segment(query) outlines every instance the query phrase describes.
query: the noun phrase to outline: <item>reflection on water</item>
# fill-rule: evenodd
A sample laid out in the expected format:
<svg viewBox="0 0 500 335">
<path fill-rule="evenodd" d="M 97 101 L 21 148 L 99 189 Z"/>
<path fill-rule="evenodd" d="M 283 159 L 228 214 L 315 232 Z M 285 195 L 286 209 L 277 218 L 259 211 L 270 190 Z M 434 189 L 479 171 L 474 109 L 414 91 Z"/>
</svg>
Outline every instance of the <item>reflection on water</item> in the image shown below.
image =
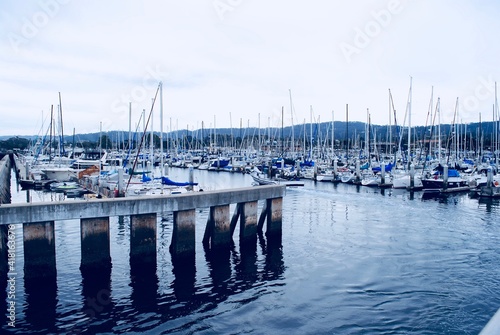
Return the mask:
<svg viewBox="0 0 500 335">
<path fill-rule="evenodd" d="M 27 323 L 31 325 L 31 330 L 38 330 L 51 329 L 54 327 L 56 319 L 56 307 L 58 302 L 57 293 L 57 283 L 55 275 L 34 278 L 36 277 L 24 277 L 24 288 L 26 299 L 23 312 Z"/>
<path fill-rule="evenodd" d="M 111 283 L 111 263 L 104 266 L 92 268 L 81 268 L 82 282 L 82 311 L 88 319 L 88 331 L 91 333 L 97 333 L 109 331 L 113 328 L 114 322 L 112 315 L 115 303 L 114 304 Z"/>
<path fill-rule="evenodd" d="M 209 210 L 197 210 L 196 254 L 185 258 L 174 258 L 168 251 L 172 233 L 172 216 L 167 214 L 157 222 L 157 257 L 153 263 L 130 259 L 130 217 L 110 218 L 110 230 L 112 265 L 90 271 L 78 271 L 79 235 L 79 225 L 55 223 L 56 242 L 65 238 L 64 247 L 57 243 L 57 278 L 50 281 L 28 281 L 23 277 L 22 234 L 19 235 L 17 312 L 18 324 L 10 333 L 66 334 L 129 333 L 165 334 L 208 333 L 360 333 L 373 334 L 410 333 L 425 334 L 446 333 L 469 334 L 478 332 L 500 305 L 500 272 L 495 265 L 500 263 L 499 199 L 478 199 L 459 194 L 422 200 L 421 192 L 372 189 L 350 185 L 306 182 L 305 188 L 288 189 L 283 202 L 283 239 L 270 239 L 261 233 L 252 243 L 240 243 L 236 233 L 234 244 L 226 250 L 204 250 L 201 240 Z M 6 278 L 1 278 L 0 309 L 6 310 Z M 246 183 L 245 177 L 221 174 L 223 182 Z M 0 312 L 3 323 L 1 333 L 5 330 L 5 314 Z"/>
</svg>

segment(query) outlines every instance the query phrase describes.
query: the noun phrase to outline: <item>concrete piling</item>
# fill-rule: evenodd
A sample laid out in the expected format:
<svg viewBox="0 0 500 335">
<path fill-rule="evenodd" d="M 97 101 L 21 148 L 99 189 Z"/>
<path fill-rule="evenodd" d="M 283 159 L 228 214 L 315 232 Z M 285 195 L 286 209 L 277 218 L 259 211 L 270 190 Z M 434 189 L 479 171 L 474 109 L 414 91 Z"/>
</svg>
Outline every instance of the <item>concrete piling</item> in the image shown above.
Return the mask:
<svg viewBox="0 0 500 335">
<path fill-rule="evenodd" d="M 210 219 L 212 220 L 212 224 L 213 230 L 210 238 L 211 242 L 211 247 L 213 248 L 228 247 L 230 244 L 232 239 L 230 227 L 229 212 L 229 205 L 223 205 L 221 206 L 214 206 L 210 208 Z"/>
<path fill-rule="evenodd" d="M 195 235 L 196 213 L 194 208 L 190 210 L 180 211 L 173 212 L 174 220 L 173 226 L 172 241 L 170 246 L 170 250 L 173 255 L 180 256 L 185 256 L 195 253 Z"/>
<path fill-rule="evenodd" d="M 55 241 L 54 228 L 54 221 L 47 221 L 49 222 L 23 223 L 24 267 L 25 277 L 29 278 L 38 277 L 55 277 L 56 273 Z"/>
<path fill-rule="evenodd" d="M 281 236 L 282 230 L 282 198 L 275 198 L 273 199 L 267 199 L 267 229 L 266 233 L 268 237 L 271 236 Z"/>
<path fill-rule="evenodd" d="M 80 223 L 81 239 L 81 269 L 87 268 L 106 267 L 111 265 L 110 248 L 109 223 L 109 217 L 101 217 L 103 218 L 81 219 Z"/>
<path fill-rule="evenodd" d="M 156 225 L 157 213 L 150 213 L 146 214 L 130 215 L 130 222 L 131 229 L 130 240 L 130 254 L 131 262 L 135 261 L 156 263 Z"/>
<path fill-rule="evenodd" d="M 258 226 L 257 217 L 258 201 L 247 202 L 239 205 L 241 209 L 240 218 L 240 232 L 239 236 L 241 241 L 253 241 L 256 239 Z"/>
</svg>

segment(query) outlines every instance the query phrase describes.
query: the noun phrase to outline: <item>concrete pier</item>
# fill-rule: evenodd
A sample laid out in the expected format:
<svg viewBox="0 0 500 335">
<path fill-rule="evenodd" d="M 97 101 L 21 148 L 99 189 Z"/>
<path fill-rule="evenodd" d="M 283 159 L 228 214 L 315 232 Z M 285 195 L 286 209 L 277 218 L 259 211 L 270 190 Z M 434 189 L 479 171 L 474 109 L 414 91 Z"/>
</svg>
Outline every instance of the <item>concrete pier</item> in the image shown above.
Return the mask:
<svg viewBox="0 0 500 335">
<path fill-rule="evenodd" d="M 240 223 L 240 242 L 255 241 L 257 230 L 263 231 L 263 224 L 267 221 L 266 232 L 268 236 L 281 236 L 282 222 L 282 200 L 286 185 L 268 185 L 264 186 L 214 191 L 186 193 L 177 195 L 83 200 L 44 203 L 16 204 L 0 205 L 0 232 L 5 231 L 9 224 L 23 224 L 25 267 L 26 278 L 42 276 L 55 278 L 56 268 L 54 221 L 60 221 L 64 225 L 66 220 L 79 219 L 81 232 L 81 271 L 95 266 L 111 268 L 110 253 L 109 216 L 130 216 L 130 266 L 138 273 L 146 270 L 153 274 L 156 266 L 157 224 L 157 213 L 174 212 L 174 223 L 170 250 L 174 258 L 188 256 L 194 258 L 195 244 L 196 208 L 210 208 L 209 218 L 205 231 L 204 245 L 208 245 L 213 251 L 229 250 L 238 219 Z M 230 219 L 230 204 L 236 204 L 235 215 Z M 258 203 L 262 199 L 264 205 L 258 221 Z M 7 259 L 1 259 L 0 268 L 7 266 Z M 0 243 L 0 252 L 6 249 Z"/>
<path fill-rule="evenodd" d="M 81 219 L 80 225 L 81 235 L 81 269 L 110 266 L 111 262 L 110 251 L 109 218 L 109 217 L 102 217 L 104 218 Z"/>
<path fill-rule="evenodd" d="M 55 241 L 54 228 L 54 221 L 45 221 L 47 222 L 25 223 L 23 226 L 24 250 L 24 268 L 25 278 L 40 277 L 55 277 L 56 273 Z"/>
</svg>

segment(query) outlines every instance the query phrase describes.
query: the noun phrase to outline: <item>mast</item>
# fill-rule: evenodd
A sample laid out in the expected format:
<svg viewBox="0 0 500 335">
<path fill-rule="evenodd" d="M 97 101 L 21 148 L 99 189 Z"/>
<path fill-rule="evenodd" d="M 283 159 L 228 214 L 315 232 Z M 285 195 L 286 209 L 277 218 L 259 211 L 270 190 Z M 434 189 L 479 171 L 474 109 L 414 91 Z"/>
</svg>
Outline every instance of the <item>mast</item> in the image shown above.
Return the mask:
<svg viewBox="0 0 500 335">
<path fill-rule="evenodd" d="M 411 114 L 412 94 L 412 78 L 410 75 L 410 86 L 408 102 L 408 171 L 409 171 L 411 163 Z"/>
<path fill-rule="evenodd" d="M 159 84 L 160 90 L 160 166 L 161 176 L 163 176 L 164 172 L 164 163 L 163 142 L 163 99 L 162 88 L 162 84 L 161 80 Z M 163 182 L 162 184 L 162 189 L 163 187 Z"/>
<path fill-rule="evenodd" d="M 331 144 L 332 158 L 333 160 L 335 156 L 334 151 L 334 143 L 335 139 L 334 134 L 334 112 L 332 109 L 332 124 L 331 122 L 332 127 L 331 140 Z"/>
<path fill-rule="evenodd" d="M 293 158 L 295 158 L 295 153 L 294 136 L 294 132 L 293 113 L 293 105 L 292 100 L 291 89 L 289 89 L 290 105 L 291 123 L 291 145 Z"/>
<path fill-rule="evenodd" d="M 284 158 L 284 106 L 282 106 L 281 117 L 281 157 Z"/>
<path fill-rule="evenodd" d="M 52 141 L 53 123 L 53 105 L 51 105 L 51 116 L 50 123 L 49 128 L 50 126 L 49 144 L 49 162 L 53 161 L 52 160 Z"/>
<path fill-rule="evenodd" d="M 389 88 L 389 125 L 388 140 L 387 142 L 389 146 L 388 148 L 386 144 L 386 155 L 388 152 L 389 156 L 392 154 L 392 126 L 391 99 L 391 93 Z"/>
<path fill-rule="evenodd" d="M 310 105 L 310 158 L 312 161 L 313 145 L 313 112 L 312 105 Z"/>
<path fill-rule="evenodd" d="M 365 142 L 365 149 L 367 158 L 369 163 L 370 163 L 370 128 L 370 117 L 369 110 L 368 107 L 366 113 L 367 117 L 367 122 L 365 128 L 365 137 L 366 135 Z"/>
<path fill-rule="evenodd" d="M 128 137 L 129 137 L 128 141 L 128 145 L 129 151 L 132 147 L 131 126 L 131 113 L 132 109 L 131 106 L 131 102 L 129 102 L 129 132 Z"/>
<path fill-rule="evenodd" d="M 441 130 L 440 111 L 440 97 L 438 97 L 437 107 L 437 111 L 436 112 L 438 116 L 438 163 L 441 163 L 441 150 L 442 146 L 441 139 Z"/>
<path fill-rule="evenodd" d="M 500 145 L 499 145 L 500 117 L 498 108 L 497 91 L 497 82 L 495 82 L 495 102 L 494 119 L 493 119 L 495 126 L 495 155 L 496 165 L 498 169 L 499 163 Z"/>
<path fill-rule="evenodd" d="M 349 147 L 348 143 L 349 139 L 348 135 L 349 133 L 349 129 L 348 124 L 349 126 L 348 111 L 348 104 L 346 104 L 346 133 L 345 137 L 346 151 L 346 157 L 348 161 L 348 153 Z"/>
<path fill-rule="evenodd" d="M 64 142 L 64 135 L 63 126 L 62 109 L 61 94 L 59 91 L 59 101 L 60 119 L 60 126 L 61 132 L 62 150 L 62 155 L 65 155 Z"/>
</svg>

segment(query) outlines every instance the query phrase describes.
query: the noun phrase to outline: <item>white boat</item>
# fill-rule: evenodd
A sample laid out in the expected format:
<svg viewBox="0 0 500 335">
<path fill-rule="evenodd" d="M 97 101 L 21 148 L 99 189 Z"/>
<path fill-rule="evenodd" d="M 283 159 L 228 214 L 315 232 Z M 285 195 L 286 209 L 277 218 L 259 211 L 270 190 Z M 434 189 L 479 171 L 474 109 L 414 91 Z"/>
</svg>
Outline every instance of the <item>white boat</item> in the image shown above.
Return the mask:
<svg viewBox="0 0 500 335">
<path fill-rule="evenodd" d="M 250 175 L 256 184 L 261 185 L 270 185 L 277 184 L 278 182 L 269 178 L 259 170 L 256 168 L 254 168 L 250 174 Z"/>
<path fill-rule="evenodd" d="M 399 173 L 393 174 L 392 182 L 393 184 L 392 188 L 397 189 L 407 189 L 411 188 L 410 181 L 410 177 L 409 173 L 403 172 L 404 173 Z M 415 173 L 414 178 L 413 188 L 416 189 L 420 189 L 423 187 L 420 173 Z"/>
<path fill-rule="evenodd" d="M 47 178 L 51 180 L 55 180 L 59 182 L 65 182 L 77 179 L 78 175 L 78 170 L 74 169 L 70 167 L 45 167 L 41 169 L 42 173 L 44 173 Z"/>
</svg>

